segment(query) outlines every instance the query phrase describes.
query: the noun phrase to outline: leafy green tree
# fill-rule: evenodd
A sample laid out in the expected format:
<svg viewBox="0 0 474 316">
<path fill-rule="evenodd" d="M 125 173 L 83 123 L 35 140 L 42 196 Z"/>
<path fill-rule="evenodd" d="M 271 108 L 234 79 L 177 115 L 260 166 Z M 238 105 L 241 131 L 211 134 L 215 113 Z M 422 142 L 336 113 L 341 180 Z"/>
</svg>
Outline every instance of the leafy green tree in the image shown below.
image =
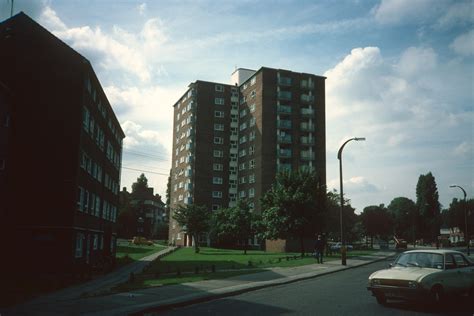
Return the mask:
<svg viewBox="0 0 474 316">
<path fill-rule="evenodd" d="M 448 227 L 458 227 L 465 234 L 465 228 L 466 216 L 467 214 L 468 232 L 471 236 L 474 232 L 474 213 L 470 210 L 474 210 L 474 199 L 469 199 L 465 201 L 454 198 L 451 203 L 448 210 L 446 210 L 445 214 L 446 216 L 444 220 Z"/>
<path fill-rule="evenodd" d="M 244 246 L 244 254 L 247 254 L 248 244 L 249 239 L 259 233 L 260 225 L 260 217 L 251 210 L 248 200 L 238 200 L 237 204 L 232 207 L 220 209 L 213 213 L 214 221 L 213 225 L 217 236 L 220 239 L 238 241 Z"/>
<path fill-rule="evenodd" d="M 299 171 L 295 172 L 285 172 L 277 174 L 275 181 L 270 190 L 261 198 L 262 208 L 262 222 L 265 227 L 264 237 L 270 239 L 300 239 L 301 253 L 304 254 L 304 239 L 309 237 L 313 238 L 317 228 L 315 227 L 322 227 L 322 221 L 326 196 L 326 188 L 319 182 L 319 178 L 315 172 L 305 171 Z"/>
<path fill-rule="evenodd" d="M 341 235 L 340 220 L 340 196 L 336 189 L 327 193 L 326 210 L 324 214 L 325 218 L 325 224 L 324 229 L 330 239 L 339 240 Z M 345 241 L 350 242 L 360 239 L 361 234 L 360 221 L 359 216 L 355 213 L 355 209 L 351 205 L 349 199 L 344 199 L 343 216 L 343 229 Z"/>
<path fill-rule="evenodd" d="M 421 219 L 419 222 L 419 235 L 426 241 L 432 241 L 436 240 L 439 234 L 440 218 L 440 212 L 441 206 L 439 202 L 439 196 L 435 179 L 431 172 L 430 172 L 425 175 L 420 175 L 418 181 L 416 188 L 416 194 L 417 200 L 416 205 L 418 208 Z"/>
<path fill-rule="evenodd" d="M 408 240 L 416 240 L 416 228 L 418 224 L 419 220 L 418 208 L 416 207 L 415 202 L 408 198 L 404 197 L 397 197 L 392 200 L 388 206 L 388 211 L 392 218 L 394 227 L 394 233 L 398 238 L 402 238 Z"/>
<path fill-rule="evenodd" d="M 366 206 L 361 214 L 361 219 L 366 235 L 371 238 L 371 247 L 373 247 L 373 238 L 377 236 L 386 239 L 392 234 L 393 228 L 392 220 L 389 214 L 383 204 L 379 206 Z"/>
<path fill-rule="evenodd" d="M 145 192 L 148 187 L 148 180 L 144 174 L 142 173 L 137 179 L 137 181 L 132 184 L 132 194 L 134 193 Z"/>
<path fill-rule="evenodd" d="M 206 206 L 202 205 L 189 204 L 185 206 L 178 205 L 177 209 L 175 209 L 173 217 L 184 230 L 186 230 L 187 234 L 194 238 L 195 249 L 195 253 L 199 253 L 198 238 L 199 235 L 208 231 L 210 227 L 210 221 L 212 213 Z"/>
</svg>

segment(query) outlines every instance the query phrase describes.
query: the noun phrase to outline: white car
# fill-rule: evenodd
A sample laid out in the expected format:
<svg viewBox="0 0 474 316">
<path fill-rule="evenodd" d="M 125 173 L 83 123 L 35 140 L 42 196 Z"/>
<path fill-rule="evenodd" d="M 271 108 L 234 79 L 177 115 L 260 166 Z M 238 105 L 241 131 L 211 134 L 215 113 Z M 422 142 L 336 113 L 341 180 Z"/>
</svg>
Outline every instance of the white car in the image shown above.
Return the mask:
<svg viewBox="0 0 474 316">
<path fill-rule="evenodd" d="M 463 253 L 451 250 L 412 250 L 400 254 L 390 268 L 377 271 L 373 273 L 369 276 L 367 289 L 372 292 L 379 304 L 385 304 L 388 299 L 401 299 L 406 300 L 431 299 L 434 303 L 439 303 L 448 295 L 468 295 L 474 298 L 474 263 L 469 260 Z"/>
</svg>

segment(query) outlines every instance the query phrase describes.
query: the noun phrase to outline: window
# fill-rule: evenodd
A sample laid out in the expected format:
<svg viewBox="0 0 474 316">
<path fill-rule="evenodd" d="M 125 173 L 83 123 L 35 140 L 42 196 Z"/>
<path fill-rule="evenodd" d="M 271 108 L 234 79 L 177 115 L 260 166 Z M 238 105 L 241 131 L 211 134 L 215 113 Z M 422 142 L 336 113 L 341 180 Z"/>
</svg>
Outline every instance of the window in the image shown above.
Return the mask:
<svg viewBox="0 0 474 316">
<path fill-rule="evenodd" d="M 214 111 L 214 117 L 219 118 L 224 118 L 224 112 L 222 111 Z"/>
<path fill-rule="evenodd" d="M 245 116 L 246 116 L 247 112 L 247 109 L 243 109 L 241 110 L 239 116 L 240 114 L 240 118 L 241 118 Z"/>
<path fill-rule="evenodd" d="M 251 113 L 255 112 L 256 106 L 255 104 L 251 104 L 249 107 L 249 109 L 250 113 Z"/>
<path fill-rule="evenodd" d="M 239 143 L 240 144 L 242 144 L 246 142 L 247 141 L 247 137 L 245 135 L 241 137 L 240 136 Z"/>
<path fill-rule="evenodd" d="M 254 169 L 255 167 L 255 160 L 253 159 L 249 161 L 249 169 Z"/>
<path fill-rule="evenodd" d="M 6 114 L 3 125 L 5 127 L 9 127 L 10 125 L 10 115 L 8 114 Z"/>
<path fill-rule="evenodd" d="M 217 98 L 216 96 L 215 100 L 215 104 L 218 105 L 224 105 L 224 98 Z"/>
<path fill-rule="evenodd" d="M 249 126 L 251 126 L 249 127 L 255 126 L 256 120 L 256 119 L 257 118 L 254 117 L 250 118 Z"/>
<path fill-rule="evenodd" d="M 243 149 L 239 151 L 239 157 L 243 157 L 246 156 L 246 151 L 247 150 Z"/>
<path fill-rule="evenodd" d="M 247 123 L 245 122 L 241 124 L 239 128 L 240 132 L 241 131 L 247 128 Z"/>
<path fill-rule="evenodd" d="M 78 188 L 77 195 L 77 208 L 80 212 L 81 211 L 83 210 L 83 206 L 84 190 L 83 188 L 79 186 Z"/>
<path fill-rule="evenodd" d="M 250 83 L 251 86 L 255 84 L 256 82 L 256 77 L 255 76 L 251 78 Z"/>
<path fill-rule="evenodd" d="M 100 217 L 100 212 L 101 200 L 99 196 L 97 195 L 96 197 L 95 208 L 96 206 L 95 210 L 95 214 L 94 214 L 95 216 Z"/>
<path fill-rule="evenodd" d="M 251 91 L 250 96 L 250 97 L 254 98 L 256 96 L 256 92 L 255 90 Z"/>
<path fill-rule="evenodd" d="M 212 197 L 215 198 L 222 198 L 222 192 L 220 191 L 213 191 L 212 193 Z"/>
<path fill-rule="evenodd" d="M 253 155 L 255 151 L 255 146 L 250 146 L 248 150 L 249 155 Z"/>
<path fill-rule="evenodd" d="M 94 235 L 93 240 L 93 250 L 97 250 L 98 248 L 98 234 L 94 234 L 93 237 Z"/>
<path fill-rule="evenodd" d="M 213 170 L 216 171 L 222 171 L 223 169 L 223 164 L 215 163 L 213 165 Z"/>
<path fill-rule="evenodd" d="M 218 158 L 223 157 L 223 151 L 219 150 L 213 150 L 213 156 Z"/>
<path fill-rule="evenodd" d="M 77 258 L 81 258 L 83 254 L 83 246 L 84 234 L 82 233 L 77 233 L 76 236 L 76 242 L 75 257 Z"/>
<path fill-rule="evenodd" d="M 219 92 L 223 92 L 224 91 L 224 87 L 221 85 L 215 85 L 215 91 Z"/>
<path fill-rule="evenodd" d="M 212 210 L 215 211 L 219 209 L 220 209 L 221 206 L 218 204 L 213 204 L 212 206 Z"/>
<path fill-rule="evenodd" d="M 255 174 L 250 174 L 249 177 L 249 183 L 252 184 L 250 183 L 255 183 Z"/>
<path fill-rule="evenodd" d="M 222 144 L 224 143 L 224 139 L 221 137 L 214 137 L 214 144 Z"/>
<path fill-rule="evenodd" d="M 89 201 L 89 191 L 85 190 L 83 190 L 83 211 L 87 212 L 88 211 Z"/>
<path fill-rule="evenodd" d="M 223 179 L 220 177 L 213 177 L 213 182 L 211 183 L 216 184 L 221 184 L 223 183 Z"/>
<path fill-rule="evenodd" d="M 249 137 L 249 141 L 253 141 L 255 138 L 256 133 L 257 132 L 254 131 L 250 132 Z"/>
<path fill-rule="evenodd" d="M 255 190 L 254 188 L 250 188 L 248 192 L 248 196 L 249 198 L 253 198 L 255 195 Z"/>
<path fill-rule="evenodd" d="M 239 165 L 239 172 L 241 170 L 245 170 L 246 168 L 246 163 L 245 162 L 240 164 Z"/>
<path fill-rule="evenodd" d="M 246 176 L 243 176 L 239 178 L 239 184 L 245 184 L 246 182 Z"/>
<path fill-rule="evenodd" d="M 239 198 L 245 198 L 246 196 L 246 191 L 240 191 L 239 194 Z"/>
<path fill-rule="evenodd" d="M 217 131 L 224 131 L 224 124 L 216 124 L 218 123 L 214 124 L 214 130 Z"/>
<path fill-rule="evenodd" d="M 89 110 L 85 107 L 83 107 L 83 127 L 86 132 L 90 131 L 89 130 L 90 114 Z"/>
</svg>

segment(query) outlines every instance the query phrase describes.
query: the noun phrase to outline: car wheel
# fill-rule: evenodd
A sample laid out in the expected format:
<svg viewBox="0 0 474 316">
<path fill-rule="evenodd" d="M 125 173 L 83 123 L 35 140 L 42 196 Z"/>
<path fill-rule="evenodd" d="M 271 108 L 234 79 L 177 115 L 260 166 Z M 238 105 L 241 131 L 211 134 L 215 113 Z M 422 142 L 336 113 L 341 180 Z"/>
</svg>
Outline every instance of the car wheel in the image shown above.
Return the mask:
<svg viewBox="0 0 474 316">
<path fill-rule="evenodd" d="M 375 295 L 376 299 L 379 304 L 384 305 L 386 304 L 386 298 L 384 294 L 382 293 L 380 293 Z"/>
<path fill-rule="evenodd" d="M 442 302 L 444 297 L 444 293 L 442 287 L 440 286 L 436 286 L 432 288 L 431 293 L 431 300 L 437 305 L 438 305 Z"/>
</svg>

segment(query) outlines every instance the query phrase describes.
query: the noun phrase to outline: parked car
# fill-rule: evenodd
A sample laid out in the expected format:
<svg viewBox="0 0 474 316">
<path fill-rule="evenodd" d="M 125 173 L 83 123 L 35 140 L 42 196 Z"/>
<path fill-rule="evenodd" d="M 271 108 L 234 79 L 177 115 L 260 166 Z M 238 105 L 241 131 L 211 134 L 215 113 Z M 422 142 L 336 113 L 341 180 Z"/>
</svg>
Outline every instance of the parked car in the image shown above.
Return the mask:
<svg viewBox="0 0 474 316">
<path fill-rule="evenodd" d="M 339 252 L 342 246 L 342 244 L 341 242 L 337 242 L 337 243 L 331 245 L 330 247 L 331 251 L 338 252 Z M 347 250 L 350 251 L 348 250 L 353 250 L 353 246 L 348 244 L 345 245 Z"/>
<path fill-rule="evenodd" d="M 154 244 L 152 240 L 148 240 L 144 237 L 135 236 L 132 240 L 132 243 L 136 245 L 152 245 Z"/>
<path fill-rule="evenodd" d="M 404 252 L 398 256 L 394 263 L 390 264 L 390 268 L 377 271 L 371 274 L 368 279 L 368 284 L 367 288 L 380 304 L 385 304 L 388 299 L 416 300 L 429 299 L 435 303 L 439 303 L 448 295 L 462 295 L 467 294 L 474 298 L 474 263 L 469 260 L 463 253 L 451 250 L 413 250 Z"/>
</svg>

